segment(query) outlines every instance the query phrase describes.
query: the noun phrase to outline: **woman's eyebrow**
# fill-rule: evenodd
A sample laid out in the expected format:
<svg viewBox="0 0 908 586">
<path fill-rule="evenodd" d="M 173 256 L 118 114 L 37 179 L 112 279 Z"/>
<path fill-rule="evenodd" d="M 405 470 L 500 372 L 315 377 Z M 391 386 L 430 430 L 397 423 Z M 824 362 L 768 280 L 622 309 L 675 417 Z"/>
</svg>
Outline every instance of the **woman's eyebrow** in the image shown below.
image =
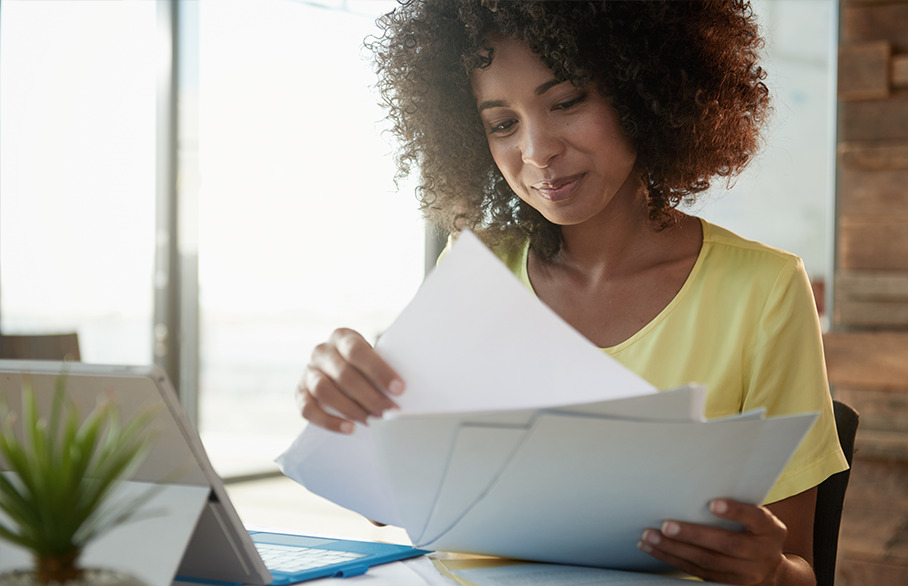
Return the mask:
<svg viewBox="0 0 908 586">
<path fill-rule="evenodd" d="M 564 82 L 554 78 L 538 86 L 534 91 L 535 95 L 540 96 L 547 92 L 550 89 Z M 477 107 L 479 112 L 487 109 L 501 107 L 507 107 L 507 103 L 502 100 L 490 100 L 481 102 Z"/>
<path fill-rule="evenodd" d="M 490 100 L 482 102 L 478 105 L 478 111 L 481 112 L 487 109 L 494 108 L 502 107 L 506 107 L 507 103 L 502 100 Z"/>
<path fill-rule="evenodd" d="M 543 94 L 553 87 L 559 85 L 564 82 L 554 78 L 538 86 L 535 90 L 535 95 L 539 96 Z"/>
</svg>

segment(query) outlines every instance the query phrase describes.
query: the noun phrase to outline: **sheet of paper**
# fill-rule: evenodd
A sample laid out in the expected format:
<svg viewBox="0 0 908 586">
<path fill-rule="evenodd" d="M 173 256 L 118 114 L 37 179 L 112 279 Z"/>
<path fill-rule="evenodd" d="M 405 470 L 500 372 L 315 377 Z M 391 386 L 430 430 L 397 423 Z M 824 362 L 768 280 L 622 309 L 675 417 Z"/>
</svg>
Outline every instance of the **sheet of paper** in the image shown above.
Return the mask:
<svg viewBox="0 0 908 586">
<path fill-rule="evenodd" d="M 307 426 L 286 451 L 275 460 L 283 473 L 306 487 L 309 491 L 324 497 L 341 506 L 361 514 L 370 520 L 388 525 L 405 526 L 390 493 L 390 487 L 376 452 L 370 427 L 358 426 L 352 436 L 344 436 L 313 426 Z"/>
<path fill-rule="evenodd" d="M 750 456 L 743 469 L 734 492 L 738 499 L 749 502 L 762 502 L 772 486 L 766 484 L 767 480 L 777 478 L 787 464 L 796 447 L 818 417 L 818 413 L 809 413 L 801 415 L 769 418 L 764 421 L 761 427 L 761 432 L 751 449 Z"/>
<path fill-rule="evenodd" d="M 449 454 L 461 423 L 455 419 L 418 418 L 403 421 L 391 426 L 383 426 L 381 422 L 375 422 L 372 431 L 376 447 L 377 459 L 384 473 L 395 508 L 398 512 L 402 527 L 406 528 L 411 535 L 421 533 L 428 520 L 429 513 L 441 489 L 448 463 Z M 382 434 L 377 430 L 386 428 L 388 433 Z M 390 471 L 406 471 L 400 474 Z M 392 444 L 394 449 L 386 449 Z"/>
<path fill-rule="evenodd" d="M 376 350 L 401 374 L 407 385 L 407 392 L 396 400 L 404 413 L 419 414 L 542 408 L 607 400 L 656 392 L 655 388 L 607 355 L 571 327 L 524 287 L 474 234 L 465 230 L 436 269 L 426 279 L 416 296 L 379 340 Z"/>
<path fill-rule="evenodd" d="M 560 412 L 593 415 L 631 420 L 652 421 L 704 421 L 704 410 L 706 395 L 706 389 L 703 385 L 689 384 L 688 385 L 654 394 L 584 404 L 560 407 L 550 410 Z"/>
<path fill-rule="evenodd" d="M 403 414 L 436 414 L 528 410 L 652 394 L 657 390 L 585 339 L 527 290 L 475 235 L 465 230 L 440 265 L 426 279 L 417 294 L 381 338 L 376 349 L 406 381 L 407 391 L 396 400 Z M 360 429 L 352 436 L 333 434 L 310 425 L 277 461 L 283 472 L 315 493 L 377 521 L 398 525 L 403 519 L 388 498 L 388 480 L 376 466 L 371 432 Z M 423 476 L 438 471 L 425 470 Z"/>
<path fill-rule="evenodd" d="M 645 527 L 658 527 L 665 518 L 723 526 L 729 526 L 709 513 L 707 503 L 718 495 L 760 503 L 774 482 L 793 448 L 814 421 L 815 414 L 786 418 L 773 427 L 758 419 L 702 423 L 640 422 L 542 412 L 521 445 L 478 502 L 462 512 L 461 519 L 435 541 L 415 545 L 431 549 L 466 552 L 568 564 L 602 566 L 616 569 L 659 570 L 665 566 L 636 549 L 636 543 Z M 753 456 L 755 447 L 765 446 L 774 441 L 790 449 Z M 761 474 L 745 474 L 755 461 L 761 462 Z M 458 511 L 440 511 L 448 519 Z M 742 487 L 741 477 L 747 477 L 750 483 Z"/>
<path fill-rule="evenodd" d="M 375 451 L 385 472 L 394 504 L 387 507 L 398 511 L 401 526 L 407 529 L 412 541 L 427 544 L 450 528 L 484 493 L 523 439 L 535 419 L 543 412 L 571 413 L 628 420 L 663 421 L 701 421 L 693 413 L 702 413 L 702 386 L 692 385 L 660 393 L 546 410 L 532 409 L 470 413 L 415 415 L 404 413 L 390 419 L 373 422 L 370 432 L 376 445 Z M 348 506 L 352 501 L 338 491 L 335 502 Z M 450 504 L 450 498 L 463 505 L 463 510 Z M 357 486 L 355 479 L 351 477 L 347 486 Z"/>
<path fill-rule="evenodd" d="M 426 526 L 415 541 L 425 543 L 432 542 L 455 526 L 484 495 L 504 469 L 524 440 L 528 429 L 522 428 L 464 425 L 459 428 L 443 479 L 432 508 L 428 513 Z"/>
</svg>

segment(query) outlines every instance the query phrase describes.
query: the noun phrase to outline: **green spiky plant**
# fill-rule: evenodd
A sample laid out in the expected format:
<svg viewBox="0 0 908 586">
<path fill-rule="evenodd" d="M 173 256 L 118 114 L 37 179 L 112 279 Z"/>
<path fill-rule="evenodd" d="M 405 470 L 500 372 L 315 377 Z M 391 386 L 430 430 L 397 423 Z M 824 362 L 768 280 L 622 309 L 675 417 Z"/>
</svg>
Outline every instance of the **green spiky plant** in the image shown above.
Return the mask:
<svg viewBox="0 0 908 586">
<path fill-rule="evenodd" d="M 0 522 L 0 539 L 6 539 L 30 551 L 35 561 L 34 571 L 37 582 L 44 584 L 55 582 L 60 584 L 80 578 L 83 571 L 76 563 L 86 544 L 106 531 L 126 521 L 151 494 L 147 491 L 141 496 L 112 503 L 106 502 L 120 481 L 129 478 L 147 454 L 152 438 L 148 425 L 153 413 L 147 412 L 122 425 L 117 407 L 110 399 L 101 400 L 83 420 L 77 406 L 65 392 L 65 374 L 57 378 L 49 419 L 39 415 L 37 397 L 30 380 L 23 380 L 21 415 L 10 411 L 4 400 L 0 402 L 0 455 L 13 475 L 0 474 L 0 508 L 11 521 L 8 525 Z"/>
</svg>

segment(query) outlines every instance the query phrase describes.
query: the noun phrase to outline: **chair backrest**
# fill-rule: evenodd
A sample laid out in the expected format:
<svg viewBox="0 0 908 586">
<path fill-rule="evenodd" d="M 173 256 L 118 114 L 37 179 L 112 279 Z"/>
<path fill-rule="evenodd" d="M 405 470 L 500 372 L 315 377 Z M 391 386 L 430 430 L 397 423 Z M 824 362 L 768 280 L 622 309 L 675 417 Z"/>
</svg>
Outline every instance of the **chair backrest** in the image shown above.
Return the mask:
<svg viewBox="0 0 908 586">
<path fill-rule="evenodd" d="M 850 467 L 853 459 L 855 437 L 859 420 L 858 412 L 847 404 L 834 400 L 833 402 L 836 425 L 840 444 L 849 465 L 849 469 L 830 476 L 818 486 L 813 538 L 814 568 L 817 579 L 817 586 L 834 586 L 838 540 L 843 504 L 850 475 Z"/>
<path fill-rule="evenodd" d="M 80 355 L 78 333 L 63 333 L 61 334 L 24 335 L 0 335 L 0 358 L 7 359 L 40 360 L 67 360 L 80 361 Z"/>
</svg>

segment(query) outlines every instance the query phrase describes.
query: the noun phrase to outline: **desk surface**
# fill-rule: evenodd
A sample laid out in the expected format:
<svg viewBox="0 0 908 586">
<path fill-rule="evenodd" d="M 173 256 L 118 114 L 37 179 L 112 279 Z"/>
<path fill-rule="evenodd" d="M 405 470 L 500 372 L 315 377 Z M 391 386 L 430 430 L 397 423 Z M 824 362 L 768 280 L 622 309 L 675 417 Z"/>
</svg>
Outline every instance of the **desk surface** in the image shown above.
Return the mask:
<svg viewBox="0 0 908 586">
<path fill-rule="evenodd" d="M 311 582 L 312 586 L 334 584 L 368 584 L 372 586 L 450 586 L 454 585 L 487 586 L 551 586 L 560 584 L 571 585 L 648 586 L 672 586 L 691 585 L 691 581 L 664 576 L 650 575 L 600 569 L 550 565 L 546 564 L 517 564 L 505 567 L 479 568 L 459 573 L 460 581 L 444 576 L 429 557 L 424 557 L 373 567 L 365 574 L 351 578 L 325 578 Z M 705 586 L 712 583 L 698 582 Z"/>
</svg>

